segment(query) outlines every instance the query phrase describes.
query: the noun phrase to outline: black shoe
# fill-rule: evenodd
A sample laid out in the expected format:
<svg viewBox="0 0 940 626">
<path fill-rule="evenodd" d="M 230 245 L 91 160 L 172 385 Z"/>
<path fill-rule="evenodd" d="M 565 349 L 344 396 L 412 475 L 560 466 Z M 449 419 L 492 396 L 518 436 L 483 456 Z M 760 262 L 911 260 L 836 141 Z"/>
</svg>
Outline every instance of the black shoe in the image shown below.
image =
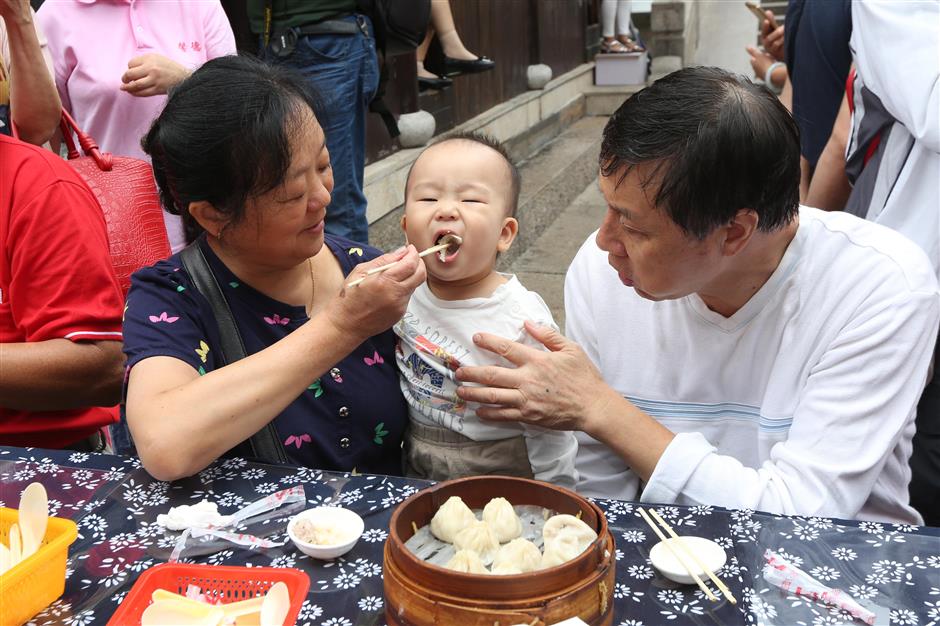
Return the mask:
<svg viewBox="0 0 940 626">
<path fill-rule="evenodd" d="M 419 91 L 434 90 L 439 90 L 449 88 L 454 82 L 449 78 L 438 76 L 433 78 L 429 78 L 418 76 L 418 83 Z"/>
<path fill-rule="evenodd" d="M 476 73 L 491 70 L 495 67 L 495 62 L 487 57 L 483 56 L 473 60 L 463 60 L 450 58 L 445 56 L 443 64 L 444 70 L 446 75 L 462 74 Z"/>
</svg>

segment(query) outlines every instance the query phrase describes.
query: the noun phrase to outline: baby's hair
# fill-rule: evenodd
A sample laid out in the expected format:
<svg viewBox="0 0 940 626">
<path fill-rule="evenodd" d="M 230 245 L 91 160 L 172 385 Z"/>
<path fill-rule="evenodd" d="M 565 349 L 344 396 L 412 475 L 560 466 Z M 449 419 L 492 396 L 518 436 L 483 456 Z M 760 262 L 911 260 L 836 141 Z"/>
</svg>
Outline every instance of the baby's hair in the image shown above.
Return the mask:
<svg viewBox="0 0 940 626">
<path fill-rule="evenodd" d="M 502 156 L 509 170 L 510 176 L 509 204 L 508 217 L 515 217 L 521 188 L 521 177 L 517 167 L 513 162 L 504 146 L 497 140 L 491 136 L 481 132 L 475 131 L 470 132 L 462 131 L 438 138 L 428 148 L 442 143 L 459 140 L 477 143 L 492 149 Z M 407 176 L 405 186 L 405 200 L 407 203 L 407 192 L 412 170 L 417 159 L 412 164 Z"/>
</svg>

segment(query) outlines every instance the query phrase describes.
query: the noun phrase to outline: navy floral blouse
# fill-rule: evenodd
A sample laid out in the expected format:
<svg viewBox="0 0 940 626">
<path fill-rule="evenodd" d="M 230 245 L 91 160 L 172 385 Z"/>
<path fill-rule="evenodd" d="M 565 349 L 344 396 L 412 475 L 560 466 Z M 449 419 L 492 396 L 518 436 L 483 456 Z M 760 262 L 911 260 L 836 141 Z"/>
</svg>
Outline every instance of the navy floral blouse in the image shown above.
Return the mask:
<svg viewBox="0 0 940 626">
<path fill-rule="evenodd" d="M 401 444 L 407 420 L 407 408 L 400 390 L 395 362 L 395 336 L 390 330 L 370 338 L 318 379 L 276 418 L 274 424 L 291 463 L 320 469 L 401 475 Z M 177 255 L 134 273 L 125 311 L 124 343 L 128 372 L 137 362 L 153 356 L 169 356 L 185 361 L 202 375 L 218 367 L 219 331 L 209 302 L 196 290 Z M 249 356 L 270 346 L 308 321 L 304 307 L 284 304 L 266 296 L 240 280 L 216 256 L 203 238 L 199 244 L 226 296 Z M 373 259 L 381 253 L 376 249 L 327 234 L 324 242 L 338 260 L 346 276 L 359 263 Z M 119 452 L 131 452 L 122 405 L 122 424 L 114 435 Z"/>
</svg>

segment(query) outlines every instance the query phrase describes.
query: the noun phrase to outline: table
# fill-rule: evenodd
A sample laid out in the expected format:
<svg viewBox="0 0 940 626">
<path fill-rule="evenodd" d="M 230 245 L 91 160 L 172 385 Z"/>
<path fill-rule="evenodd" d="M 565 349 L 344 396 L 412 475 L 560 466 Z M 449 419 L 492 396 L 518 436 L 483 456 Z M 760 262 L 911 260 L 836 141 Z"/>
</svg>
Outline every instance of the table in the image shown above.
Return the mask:
<svg viewBox="0 0 940 626">
<path fill-rule="evenodd" d="M 332 562 L 320 562 L 303 555 L 289 542 L 283 547 L 252 551 L 230 544 L 183 551 L 183 562 L 300 568 L 310 576 L 311 588 L 296 624 L 307 626 L 384 626 L 382 552 L 394 506 L 429 483 L 397 477 L 336 473 L 307 468 L 265 466 L 234 459 L 220 460 L 192 478 L 169 483 L 153 480 L 135 459 L 109 455 L 0 446 L 0 504 L 16 507 L 21 490 L 32 481 L 42 482 L 47 489 L 53 514 L 77 521 L 79 537 L 70 550 L 65 595 L 32 621 L 32 625 L 103 626 L 143 570 L 167 560 L 178 538 L 155 523 L 156 516 L 173 506 L 211 498 L 225 514 L 274 491 L 303 484 L 308 506 L 337 503 L 363 516 L 367 530 L 352 552 Z M 711 537 L 725 548 L 730 558 L 720 573 L 740 603 L 710 603 L 695 586 L 679 586 L 657 575 L 647 557 L 657 539 L 636 512 L 636 503 L 611 500 L 595 500 L 605 512 L 616 543 L 615 626 L 634 626 L 660 624 L 792 624 L 824 626 L 853 623 L 846 614 L 769 586 L 761 577 L 762 552 L 769 547 L 827 584 L 843 589 L 855 598 L 888 607 L 892 626 L 940 626 L 940 529 L 890 524 L 785 516 L 707 506 L 655 506 L 662 516 L 680 533 Z M 254 525 L 249 530 L 275 540 L 286 539 L 286 517 L 280 515 Z"/>
</svg>

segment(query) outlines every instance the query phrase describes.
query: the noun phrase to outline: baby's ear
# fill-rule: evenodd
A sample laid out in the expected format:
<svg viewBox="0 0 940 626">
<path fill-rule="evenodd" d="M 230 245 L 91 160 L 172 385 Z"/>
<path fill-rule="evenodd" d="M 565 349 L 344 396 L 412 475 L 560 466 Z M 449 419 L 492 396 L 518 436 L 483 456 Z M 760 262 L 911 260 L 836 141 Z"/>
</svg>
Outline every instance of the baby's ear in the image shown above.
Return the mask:
<svg viewBox="0 0 940 626">
<path fill-rule="evenodd" d="M 504 219 L 497 246 L 497 251 L 500 253 L 504 252 L 509 249 L 515 238 L 518 233 L 518 221 L 513 217 L 508 217 Z"/>
<path fill-rule="evenodd" d="M 405 231 L 407 227 L 406 224 L 406 216 L 403 214 L 400 219 L 400 226 L 403 231 Z"/>
</svg>

